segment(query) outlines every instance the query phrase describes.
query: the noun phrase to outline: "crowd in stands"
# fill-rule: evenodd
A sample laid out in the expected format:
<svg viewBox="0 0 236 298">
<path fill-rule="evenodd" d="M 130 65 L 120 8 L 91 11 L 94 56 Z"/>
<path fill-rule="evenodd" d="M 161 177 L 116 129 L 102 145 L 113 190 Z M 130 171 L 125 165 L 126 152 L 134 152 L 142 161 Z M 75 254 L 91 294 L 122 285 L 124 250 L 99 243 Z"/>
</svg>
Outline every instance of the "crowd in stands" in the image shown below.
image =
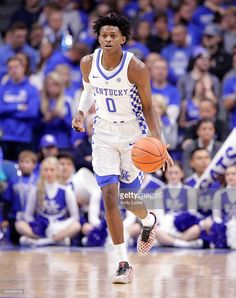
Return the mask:
<svg viewBox="0 0 236 298">
<path fill-rule="evenodd" d="M 236 1 L 210 0 L 201 1 L 193 0 L 126 0 L 122 1 L 54 0 L 48 1 L 26 0 L 11 17 L 7 30 L 1 34 L 0 45 L 0 242 L 34 246 L 58 244 L 84 246 L 100 246 L 109 244 L 101 194 L 93 173 L 91 141 L 95 111 L 95 105 L 91 108 L 85 120 L 86 133 L 75 132 L 70 125 L 76 112 L 82 88 L 80 61 L 82 57 L 93 52 L 98 46 L 97 38 L 93 31 L 93 21 L 100 15 L 106 15 L 111 9 L 128 17 L 132 23 L 132 36 L 124 47 L 145 63 L 150 73 L 153 105 L 160 123 L 163 142 L 169 144 L 169 152 L 177 164 L 164 173 L 145 174 L 142 190 L 160 191 L 158 206 L 160 223 L 156 231 L 157 243 L 161 245 L 180 247 L 209 247 L 236 248 L 236 165 L 229 166 L 222 178 L 204 193 L 193 188 L 236 124 Z M 132 214 L 123 210 L 125 232 L 129 245 L 134 245 L 141 225 Z"/>
</svg>

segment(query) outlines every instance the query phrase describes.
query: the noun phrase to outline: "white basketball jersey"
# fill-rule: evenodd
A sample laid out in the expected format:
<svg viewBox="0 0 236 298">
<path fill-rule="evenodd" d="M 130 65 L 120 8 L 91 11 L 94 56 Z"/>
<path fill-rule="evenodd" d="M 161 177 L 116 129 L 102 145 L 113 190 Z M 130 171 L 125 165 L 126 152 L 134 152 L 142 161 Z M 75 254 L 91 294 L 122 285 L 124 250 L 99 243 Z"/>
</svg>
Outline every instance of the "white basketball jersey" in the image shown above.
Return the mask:
<svg viewBox="0 0 236 298">
<path fill-rule="evenodd" d="M 133 54 L 123 50 L 123 56 L 119 65 L 113 71 L 108 71 L 103 68 L 101 60 L 102 56 L 102 49 L 96 49 L 94 53 L 91 71 L 89 75 L 89 79 L 90 83 L 93 88 L 93 93 L 96 104 L 96 112 L 97 116 L 107 121 L 118 123 L 137 120 L 141 129 L 145 131 L 147 127 L 143 116 L 141 100 L 139 96 L 137 87 L 135 84 L 131 84 L 128 79 L 128 67 Z"/>
</svg>

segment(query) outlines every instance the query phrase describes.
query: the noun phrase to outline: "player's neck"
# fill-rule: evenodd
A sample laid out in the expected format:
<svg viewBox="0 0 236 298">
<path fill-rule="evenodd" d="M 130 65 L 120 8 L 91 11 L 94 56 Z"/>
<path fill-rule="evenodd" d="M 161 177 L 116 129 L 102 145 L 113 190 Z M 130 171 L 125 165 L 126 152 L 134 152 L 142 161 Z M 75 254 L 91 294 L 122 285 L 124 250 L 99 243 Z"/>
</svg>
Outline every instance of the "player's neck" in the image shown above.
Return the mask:
<svg viewBox="0 0 236 298">
<path fill-rule="evenodd" d="M 123 53 L 123 51 L 122 50 L 114 53 L 108 54 L 103 52 L 101 60 L 101 63 L 104 69 L 110 71 L 116 68 L 120 63 L 122 59 Z"/>
</svg>

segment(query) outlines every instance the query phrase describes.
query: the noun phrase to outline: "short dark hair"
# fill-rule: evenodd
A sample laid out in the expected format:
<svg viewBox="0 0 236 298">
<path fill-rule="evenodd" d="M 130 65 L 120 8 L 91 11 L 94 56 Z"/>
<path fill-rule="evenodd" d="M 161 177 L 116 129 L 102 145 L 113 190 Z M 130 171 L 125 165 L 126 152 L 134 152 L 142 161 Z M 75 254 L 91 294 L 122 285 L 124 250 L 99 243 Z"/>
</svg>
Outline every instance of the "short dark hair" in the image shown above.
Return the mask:
<svg viewBox="0 0 236 298">
<path fill-rule="evenodd" d="M 60 153 L 59 151 L 58 157 L 57 155 L 58 160 L 62 159 L 62 158 L 70 160 L 74 165 L 75 163 L 75 161 L 73 156 L 71 152 L 67 151 L 61 151 Z"/>
<path fill-rule="evenodd" d="M 209 156 L 210 155 L 207 149 L 203 147 L 197 147 L 193 149 L 190 154 L 190 158 L 191 160 L 194 156 L 196 152 L 200 151 L 204 151 L 208 152 Z"/>
<path fill-rule="evenodd" d="M 208 118 L 203 118 L 199 120 L 196 127 L 196 131 L 199 129 L 202 124 L 207 123 L 211 123 L 215 129 L 214 121 L 212 119 Z"/>
<path fill-rule="evenodd" d="M 162 12 L 157 12 L 159 13 L 156 13 L 153 20 L 155 24 L 157 21 L 158 21 L 162 19 L 162 21 L 163 19 L 165 23 L 168 23 L 168 17 L 166 13 Z"/>
<path fill-rule="evenodd" d="M 24 30 L 28 31 L 28 29 L 25 23 L 21 22 L 16 22 L 12 24 L 10 28 L 11 31 L 13 32 L 17 30 Z"/>
<path fill-rule="evenodd" d="M 218 107 L 217 103 L 212 100 L 213 99 L 207 98 L 205 98 L 201 100 L 199 104 L 208 102 L 209 103 L 213 106 L 212 107 L 216 109 L 217 111 Z"/>
<path fill-rule="evenodd" d="M 126 37 L 126 41 L 128 41 L 130 37 L 131 33 L 131 24 L 127 18 L 122 15 L 121 15 L 114 13 L 110 13 L 109 15 L 105 16 L 99 16 L 93 27 L 94 31 L 97 35 L 98 36 L 100 35 L 100 31 L 103 26 L 107 26 L 108 25 L 118 27 L 122 34 L 122 35 Z"/>
</svg>

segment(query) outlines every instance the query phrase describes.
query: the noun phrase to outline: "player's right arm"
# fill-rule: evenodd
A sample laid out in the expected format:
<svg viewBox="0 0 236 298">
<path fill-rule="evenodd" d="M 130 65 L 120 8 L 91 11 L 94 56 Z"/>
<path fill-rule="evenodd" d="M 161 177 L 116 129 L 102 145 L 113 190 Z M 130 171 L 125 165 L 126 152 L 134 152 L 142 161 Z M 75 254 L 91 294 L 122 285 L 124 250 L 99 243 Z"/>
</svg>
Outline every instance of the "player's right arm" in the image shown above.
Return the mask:
<svg viewBox="0 0 236 298">
<path fill-rule="evenodd" d="M 83 86 L 84 88 L 81 94 L 79 105 L 77 112 L 73 120 L 72 121 L 72 128 L 79 132 L 84 132 L 85 130 L 83 124 L 84 118 L 86 114 L 92 105 L 94 101 L 92 93 L 92 87 L 90 84 L 89 80 L 89 76 L 91 69 L 92 65 L 93 55 L 87 55 L 81 59 L 80 66 L 80 67 L 82 74 Z"/>
</svg>

